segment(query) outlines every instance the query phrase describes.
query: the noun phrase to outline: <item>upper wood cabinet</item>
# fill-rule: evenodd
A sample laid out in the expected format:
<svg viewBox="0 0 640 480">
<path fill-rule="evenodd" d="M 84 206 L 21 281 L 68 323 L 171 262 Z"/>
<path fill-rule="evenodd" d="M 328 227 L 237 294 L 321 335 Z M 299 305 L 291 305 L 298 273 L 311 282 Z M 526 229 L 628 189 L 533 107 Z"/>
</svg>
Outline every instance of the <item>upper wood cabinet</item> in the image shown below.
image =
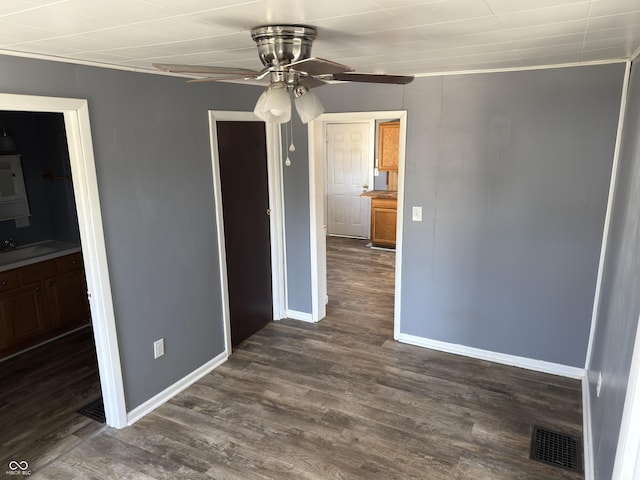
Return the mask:
<svg viewBox="0 0 640 480">
<path fill-rule="evenodd" d="M 400 122 L 397 121 L 380 123 L 378 129 L 378 171 L 398 171 L 399 134 L 400 130 Z"/>
<path fill-rule="evenodd" d="M 30 213 L 24 180 L 21 165 L 21 159 L 20 155 L 0 155 L 0 221 L 28 217 Z"/>
</svg>

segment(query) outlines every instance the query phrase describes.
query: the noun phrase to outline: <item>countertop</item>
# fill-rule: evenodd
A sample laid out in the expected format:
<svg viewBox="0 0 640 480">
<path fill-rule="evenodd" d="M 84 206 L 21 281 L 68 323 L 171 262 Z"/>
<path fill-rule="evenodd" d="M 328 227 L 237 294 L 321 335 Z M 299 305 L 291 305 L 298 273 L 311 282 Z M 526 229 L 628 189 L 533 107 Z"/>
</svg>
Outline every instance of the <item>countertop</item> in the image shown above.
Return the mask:
<svg viewBox="0 0 640 480">
<path fill-rule="evenodd" d="M 397 199 L 397 191 L 393 190 L 371 190 L 362 193 L 361 196 L 365 197 L 378 198 Z"/>
<path fill-rule="evenodd" d="M 29 265 L 35 263 L 79 252 L 81 251 L 81 246 L 76 244 L 53 240 L 45 241 L 17 247 L 14 249 L 0 252 L 0 272 Z"/>
</svg>

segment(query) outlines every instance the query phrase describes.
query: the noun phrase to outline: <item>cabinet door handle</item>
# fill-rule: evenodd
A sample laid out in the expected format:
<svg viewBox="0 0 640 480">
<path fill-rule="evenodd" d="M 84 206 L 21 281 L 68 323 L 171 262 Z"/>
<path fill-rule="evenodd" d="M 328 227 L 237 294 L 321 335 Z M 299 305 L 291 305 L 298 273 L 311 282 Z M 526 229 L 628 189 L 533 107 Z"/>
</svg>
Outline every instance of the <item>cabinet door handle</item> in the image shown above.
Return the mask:
<svg viewBox="0 0 640 480">
<path fill-rule="evenodd" d="M 49 284 L 48 282 L 48 287 L 53 287 L 54 286 L 54 282 L 50 282 Z"/>
<path fill-rule="evenodd" d="M 5 280 L 4 279 L 1 283 L 2 286 L 6 286 L 7 285 L 7 281 Z"/>
<path fill-rule="evenodd" d="M 40 287 L 35 287 L 35 291 L 37 292 L 40 291 Z"/>
</svg>

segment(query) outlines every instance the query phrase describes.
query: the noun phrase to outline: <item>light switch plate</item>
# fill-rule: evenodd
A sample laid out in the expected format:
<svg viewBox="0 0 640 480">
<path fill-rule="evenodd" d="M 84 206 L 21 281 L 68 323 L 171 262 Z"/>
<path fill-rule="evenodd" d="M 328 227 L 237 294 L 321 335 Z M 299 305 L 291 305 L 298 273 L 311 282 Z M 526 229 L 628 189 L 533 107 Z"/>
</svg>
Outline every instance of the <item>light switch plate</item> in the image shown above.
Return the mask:
<svg viewBox="0 0 640 480">
<path fill-rule="evenodd" d="M 421 222 L 422 220 L 422 207 L 420 206 L 413 206 L 412 209 L 412 221 Z"/>
<path fill-rule="evenodd" d="M 164 355 L 164 338 L 162 338 L 154 342 L 153 347 L 154 345 L 154 359 L 156 359 Z"/>
</svg>

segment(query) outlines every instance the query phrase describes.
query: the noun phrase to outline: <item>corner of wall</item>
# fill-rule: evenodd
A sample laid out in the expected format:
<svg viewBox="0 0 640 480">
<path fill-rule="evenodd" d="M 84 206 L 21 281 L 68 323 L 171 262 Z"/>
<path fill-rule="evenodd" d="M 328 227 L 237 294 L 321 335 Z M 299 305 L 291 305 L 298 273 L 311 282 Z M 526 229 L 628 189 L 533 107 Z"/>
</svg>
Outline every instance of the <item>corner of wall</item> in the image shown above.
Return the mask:
<svg viewBox="0 0 640 480">
<path fill-rule="evenodd" d="M 583 448 L 584 470 L 584 476 L 585 480 L 594 480 L 594 461 L 593 442 L 591 418 L 590 386 L 589 379 L 589 371 L 586 369 L 582 382 L 583 431 Z"/>
</svg>

